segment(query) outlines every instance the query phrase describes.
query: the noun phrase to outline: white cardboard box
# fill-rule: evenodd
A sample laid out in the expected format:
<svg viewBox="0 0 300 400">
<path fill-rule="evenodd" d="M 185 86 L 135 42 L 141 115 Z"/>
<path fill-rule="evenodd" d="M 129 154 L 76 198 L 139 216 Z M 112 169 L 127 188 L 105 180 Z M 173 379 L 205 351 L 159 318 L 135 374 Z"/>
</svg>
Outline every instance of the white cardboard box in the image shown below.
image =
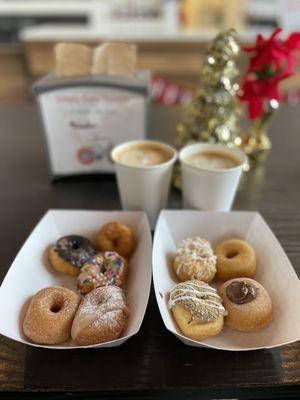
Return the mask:
<svg viewBox="0 0 300 400">
<path fill-rule="evenodd" d="M 120 345 L 138 332 L 144 316 L 149 297 L 151 282 L 151 253 L 152 243 L 151 234 L 147 217 L 144 212 L 102 211 L 68 210 L 50 210 L 43 217 L 34 229 L 24 244 L 11 266 L 0 288 L 0 334 L 15 340 L 32 346 L 60 349 L 85 348 L 70 342 L 59 345 L 35 345 L 24 336 L 22 329 L 23 320 L 31 297 L 42 288 L 57 285 L 63 286 L 76 291 L 76 278 L 55 271 L 48 262 L 47 249 L 61 237 L 70 234 L 78 234 L 93 240 L 100 227 L 108 222 L 117 221 L 123 222 L 134 229 L 137 239 L 137 246 L 130 260 L 130 266 L 124 289 L 130 310 L 130 314 L 124 331 L 119 339 L 110 342 L 84 347 L 111 347 Z"/>
<path fill-rule="evenodd" d="M 153 248 L 153 275 L 156 297 L 162 318 L 167 329 L 175 335 L 185 344 L 198 347 L 206 347 L 225 350 L 251 350 L 275 347 L 300 340 L 300 316 L 299 312 L 300 296 L 300 282 L 288 258 L 275 236 L 259 213 L 253 212 L 212 212 L 190 211 L 162 211 L 158 221 L 155 233 Z M 179 330 L 167 305 L 169 291 L 178 282 L 172 270 L 172 262 L 177 243 L 185 238 L 196 236 L 207 238 L 214 246 L 220 241 L 231 238 L 241 238 L 249 242 L 255 249 L 258 259 L 258 270 L 254 278 L 266 288 L 270 295 L 273 303 L 274 319 L 272 323 L 262 330 L 252 333 L 242 333 L 226 327 L 220 334 L 202 341 L 191 340 L 183 335 Z"/>
</svg>

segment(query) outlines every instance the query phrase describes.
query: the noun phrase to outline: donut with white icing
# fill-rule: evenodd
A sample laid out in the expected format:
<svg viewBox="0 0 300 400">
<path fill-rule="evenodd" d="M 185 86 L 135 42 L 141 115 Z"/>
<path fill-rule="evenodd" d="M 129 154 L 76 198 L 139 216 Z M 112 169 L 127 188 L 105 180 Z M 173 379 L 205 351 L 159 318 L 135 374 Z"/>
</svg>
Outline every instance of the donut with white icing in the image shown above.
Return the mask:
<svg viewBox="0 0 300 400">
<path fill-rule="evenodd" d="M 179 280 L 184 281 L 195 279 L 209 283 L 214 279 L 216 272 L 216 262 L 217 260 L 212 248 L 208 240 L 198 237 L 193 238 L 188 238 L 178 243 L 177 248 L 173 262 L 173 268 L 174 272 L 179 279 Z"/>
<path fill-rule="evenodd" d="M 189 280 L 191 281 L 181 282 L 171 289 L 168 302 L 168 307 L 172 312 L 175 320 L 181 332 L 186 336 L 194 340 L 202 340 L 220 333 L 224 325 L 224 316 L 226 315 L 226 311 L 222 304 L 222 300 L 215 289 L 204 282 L 196 280 Z"/>
</svg>

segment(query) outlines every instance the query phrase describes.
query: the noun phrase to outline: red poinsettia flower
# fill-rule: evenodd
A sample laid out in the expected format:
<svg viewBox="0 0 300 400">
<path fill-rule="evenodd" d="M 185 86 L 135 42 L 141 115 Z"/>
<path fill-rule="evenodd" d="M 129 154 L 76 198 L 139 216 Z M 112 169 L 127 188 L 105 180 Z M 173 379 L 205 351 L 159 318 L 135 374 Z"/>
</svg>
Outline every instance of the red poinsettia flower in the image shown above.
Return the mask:
<svg viewBox="0 0 300 400">
<path fill-rule="evenodd" d="M 276 36 L 282 31 L 279 27 L 274 32 L 269 39 L 265 39 L 261 34 L 257 36 L 256 46 L 245 48 L 245 51 L 255 54 L 251 58 L 242 86 L 243 94 L 239 97 L 243 101 L 248 102 L 249 116 L 252 120 L 261 116 L 265 110 L 265 106 L 266 100 L 276 99 L 281 101 L 282 97 L 279 88 L 280 81 L 292 75 L 293 75 L 297 60 L 293 52 L 295 50 L 300 50 L 300 32 L 292 33 L 284 42 Z"/>
<path fill-rule="evenodd" d="M 279 91 L 277 83 L 270 84 L 266 82 L 258 80 L 248 80 L 243 83 L 242 87 L 243 93 L 240 97 L 241 100 L 248 102 L 248 111 L 250 119 L 255 119 L 262 115 L 264 111 L 264 100 L 267 99 L 271 100 L 275 99 L 278 101 L 282 99 L 281 93 Z"/>
</svg>

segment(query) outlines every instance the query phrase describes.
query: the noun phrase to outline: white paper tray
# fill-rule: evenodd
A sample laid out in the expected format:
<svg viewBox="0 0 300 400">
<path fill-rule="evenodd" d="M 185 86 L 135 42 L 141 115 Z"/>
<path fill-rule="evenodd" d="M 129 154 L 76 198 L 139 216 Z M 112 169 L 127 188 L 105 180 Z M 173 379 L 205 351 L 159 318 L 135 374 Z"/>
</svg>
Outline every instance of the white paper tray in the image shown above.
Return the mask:
<svg viewBox="0 0 300 400">
<path fill-rule="evenodd" d="M 110 347 L 120 345 L 139 331 L 145 312 L 149 296 L 151 283 L 151 254 L 152 240 L 148 220 L 144 212 L 120 212 L 72 210 L 51 210 L 46 213 L 27 239 L 10 268 L 0 288 L 0 333 L 14 340 L 33 346 L 60 349 L 65 349 L 91 347 Z M 76 291 L 76 278 L 68 276 L 53 270 L 49 263 L 46 250 L 62 236 L 72 234 L 78 234 L 93 240 L 95 235 L 102 225 L 112 221 L 119 221 L 129 225 L 134 229 L 137 237 L 137 246 L 130 260 L 130 269 L 127 277 L 125 291 L 130 310 L 130 314 L 124 331 L 119 339 L 102 344 L 89 346 L 78 346 L 70 341 L 61 345 L 42 346 L 31 343 L 24 335 L 22 331 L 22 323 L 31 297 L 39 290 L 45 287 L 56 285 L 64 286 Z"/>
<path fill-rule="evenodd" d="M 251 212 L 212 212 L 190 211 L 162 211 L 156 227 L 153 249 L 153 275 L 156 297 L 162 318 L 167 329 L 179 338 L 184 344 L 193 346 L 235 351 L 277 347 L 300 339 L 300 319 L 299 315 L 300 295 L 300 282 L 288 258 L 275 236 L 259 213 Z M 213 246 L 220 241 L 231 238 L 242 238 L 249 242 L 254 248 L 258 257 L 258 270 L 254 278 L 265 286 L 272 298 L 274 310 L 274 320 L 269 326 L 262 330 L 254 333 L 241 333 L 227 327 L 217 336 L 199 342 L 188 338 L 181 334 L 166 303 L 170 289 L 178 282 L 171 268 L 173 256 L 178 242 L 188 237 L 198 236 L 206 238 L 211 241 Z"/>
</svg>

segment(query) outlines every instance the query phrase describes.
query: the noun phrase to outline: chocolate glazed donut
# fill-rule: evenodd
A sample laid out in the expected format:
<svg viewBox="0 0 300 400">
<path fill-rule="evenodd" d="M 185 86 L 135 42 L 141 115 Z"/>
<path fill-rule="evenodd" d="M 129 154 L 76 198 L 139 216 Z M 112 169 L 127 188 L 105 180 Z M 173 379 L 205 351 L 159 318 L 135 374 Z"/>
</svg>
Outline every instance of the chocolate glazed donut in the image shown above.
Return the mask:
<svg viewBox="0 0 300 400">
<path fill-rule="evenodd" d="M 58 271 L 74 276 L 77 276 L 80 272 L 80 270 L 86 261 L 91 258 L 97 253 L 92 243 L 87 239 L 83 237 L 76 235 L 70 235 L 61 238 L 56 242 L 55 246 L 51 247 L 49 256 L 52 267 Z"/>
</svg>

